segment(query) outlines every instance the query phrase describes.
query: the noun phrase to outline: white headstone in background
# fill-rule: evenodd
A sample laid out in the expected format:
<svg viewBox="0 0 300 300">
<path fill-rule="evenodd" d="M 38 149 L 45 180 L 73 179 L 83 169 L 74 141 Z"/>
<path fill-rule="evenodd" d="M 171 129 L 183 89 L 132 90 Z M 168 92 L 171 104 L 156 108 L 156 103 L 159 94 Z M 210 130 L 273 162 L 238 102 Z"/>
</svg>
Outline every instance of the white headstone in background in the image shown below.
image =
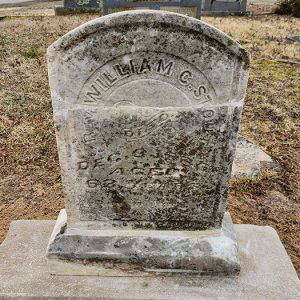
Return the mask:
<svg viewBox="0 0 300 300">
<path fill-rule="evenodd" d="M 95 274 L 85 270 L 89 264 L 98 267 L 97 275 L 103 269 L 144 270 L 153 269 L 163 271 L 197 271 L 205 273 L 236 273 L 239 269 L 237 247 L 230 217 L 225 212 L 227 193 L 248 74 L 249 56 L 239 44 L 220 31 L 198 20 L 181 15 L 157 11 L 134 11 L 106 16 L 82 25 L 61 38 L 48 49 L 49 75 L 53 104 L 54 116 L 65 197 L 66 211 L 62 211 L 49 244 L 47 256 L 54 273 Z M 73 272 L 57 266 L 63 261 L 78 266 Z"/>
</svg>

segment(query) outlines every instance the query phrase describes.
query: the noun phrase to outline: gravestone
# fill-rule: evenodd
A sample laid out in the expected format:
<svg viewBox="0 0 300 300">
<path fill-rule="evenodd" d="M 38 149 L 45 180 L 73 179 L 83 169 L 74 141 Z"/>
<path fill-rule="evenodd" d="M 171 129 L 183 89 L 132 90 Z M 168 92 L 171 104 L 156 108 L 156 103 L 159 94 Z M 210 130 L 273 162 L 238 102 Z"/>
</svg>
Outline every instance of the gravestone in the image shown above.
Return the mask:
<svg viewBox="0 0 300 300">
<path fill-rule="evenodd" d="M 243 137 L 239 137 L 237 142 L 236 149 L 235 158 L 233 164 L 231 177 L 237 178 L 254 177 L 260 174 L 268 173 L 273 172 L 279 172 L 280 168 L 279 164 L 275 161 L 262 149 L 258 146 L 252 143 Z"/>
<path fill-rule="evenodd" d="M 227 15 L 245 15 L 246 13 L 247 4 L 247 0 L 204 0 L 204 2 L 203 11 L 204 15 L 222 16 Z"/>
<path fill-rule="evenodd" d="M 48 48 L 49 75 L 59 156 L 65 195 L 66 210 L 61 211 L 48 246 L 47 255 L 51 272 L 57 274 L 114 274 L 115 270 L 129 274 L 134 270 L 141 272 L 188 272 L 237 274 L 240 270 L 238 249 L 230 215 L 225 211 L 228 186 L 236 144 L 240 117 L 248 78 L 249 56 L 237 42 L 215 28 L 196 19 L 177 14 L 158 11 L 145 10 L 113 14 L 89 22 L 68 33 Z"/>
<path fill-rule="evenodd" d="M 288 40 L 294 42 L 300 42 L 300 35 L 289 35 L 285 38 Z"/>
<path fill-rule="evenodd" d="M 189 13 L 193 14 L 196 18 L 200 19 L 201 14 L 202 0 L 101 0 L 100 6 L 102 9 L 103 15 L 107 15 L 112 9 L 112 11 L 121 9 L 122 10 L 137 8 L 141 8 L 168 10 L 177 10 L 177 12 L 185 14 L 185 13 Z"/>
<path fill-rule="evenodd" d="M 64 0 L 63 2 L 63 6 L 55 6 L 55 14 L 58 15 L 65 15 L 69 14 L 86 13 L 91 12 L 98 13 L 100 10 L 100 6 L 102 2 L 102 0 Z"/>
<path fill-rule="evenodd" d="M 86 7 L 84 8 L 92 7 L 96 8 L 99 4 L 99 0 L 64 0 L 64 7 L 67 8 L 81 8 Z"/>
<path fill-rule="evenodd" d="M 109 13 L 138 8 L 138 7 L 143 8 L 158 9 L 180 13 L 200 19 L 200 15 L 208 16 L 206 15 L 215 16 L 238 15 L 245 15 L 247 12 L 247 0 L 178 0 L 112 0 L 100 0 L 100 5 L 101 15 L 105 15 Z"/>
</svg>

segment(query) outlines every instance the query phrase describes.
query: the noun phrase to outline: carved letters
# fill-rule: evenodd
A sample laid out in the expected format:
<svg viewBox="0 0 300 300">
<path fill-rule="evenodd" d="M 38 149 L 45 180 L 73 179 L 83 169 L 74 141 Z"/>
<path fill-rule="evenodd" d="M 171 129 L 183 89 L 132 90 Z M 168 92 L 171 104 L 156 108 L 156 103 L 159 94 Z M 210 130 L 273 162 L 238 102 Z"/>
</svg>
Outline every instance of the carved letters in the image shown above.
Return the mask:
<svg viewBox="0 0 300 300">
<path fill-rule="evenodd" d="M 140 53 L 139 55 L 135 54 L 127 55 L 109 62 L 98 69 L 86 82 L 81 93 L 80 97 L 85 104 L 92 104 L 105 105 L 107 102 L 107 96 L 116 88 L 131 81 L 140 80 L 146 78 L 150 78 L 171 84 L 182 89 L 182 91 L 195 101 L 195 104 L 203 104 L 213 100 L 214 90 L 203 74 L 192 65 L 179 58 L 164 54 L 146 53 Z"/>
<path fill-rule="evenodd" d="M 203 172 L 209 168 L 212 161 L 208 154 L 208 148 L 214 141 L 214 137 L 209 133 L 218 131 L 217 120 L 217 113 L 212 109 L 204 109 L 200 111 L 196 126 L 197 130 L 192 132 L 188 139 L 185 133 L 181 139 L 178 129 L 183 119 L 184 113 L 181 117 L 177 112 L 167 111 L 163 111 L 148 116 L 142 123 L 139 119 L 136 122 L 126 121 L 123 128 L 116 131 L 112 139 L 119 139 L 125 143 L 132 144 L 130 151 L 123 147 L 118 151 L 110 152 L 103 143 L 103 149 L 99 148 L 99 144 L 95 144 L 94 154 L 78 161 L 76 167 L 79 176 L 89 177 L 86 181 L 86 187 L 92 190 L 100 189 L 104 192 L 119 190 L 137 192 L 142 190 L 155 190 L 164 189 L 166 184 L 174 186 L 174 189 L 180 191 L 184 185 L 188 185 L 189 194 L 193 192 L 197 185 L 190 177 L 195 172 Z M 154 141 L 158 130 L 167 131 L 168 127 L 174 129 L 179 137 L 172 141 L 168 141 L 166 149 L 158 145 L 149 147 L 149 143 Z M 85 119 L 87 123 L 86 129 L 89 131 L 83 135 L 83 143 L 90 146 L 90 140 L 86 140 L 86 136 L 92 137 L 96 140 L 99 140 L 97 128 L 101 128 L 101 124 L 97 124 L 92 117 L 93 113 L 88 113 Z M 114 125 L 103 119 L 102 124 L 108 123 L 111 133 Z M 138 140 L 142 140 L 140 147 Z M 103 126 L 101 130 L 105 130 Z"/>
</svg>

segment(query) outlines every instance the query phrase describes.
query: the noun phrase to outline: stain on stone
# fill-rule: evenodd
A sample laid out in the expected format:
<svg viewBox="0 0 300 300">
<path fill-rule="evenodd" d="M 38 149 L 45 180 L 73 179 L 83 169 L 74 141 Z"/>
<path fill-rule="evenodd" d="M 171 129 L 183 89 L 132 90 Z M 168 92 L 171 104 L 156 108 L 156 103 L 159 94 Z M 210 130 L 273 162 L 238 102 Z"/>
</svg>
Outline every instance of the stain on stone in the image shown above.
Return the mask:
<svg viewBox="0 0 300 300">
<path fill-rule="evenodd" d="M 121 194 L 114 190 L 112 190 L 110 191 L 112 203 L 114 212 L 121 218 L 127 215 L 127 214 L 130 210 L 130 205 L 126 202 L 125 197 L 121 195 Z"/>
</svg>

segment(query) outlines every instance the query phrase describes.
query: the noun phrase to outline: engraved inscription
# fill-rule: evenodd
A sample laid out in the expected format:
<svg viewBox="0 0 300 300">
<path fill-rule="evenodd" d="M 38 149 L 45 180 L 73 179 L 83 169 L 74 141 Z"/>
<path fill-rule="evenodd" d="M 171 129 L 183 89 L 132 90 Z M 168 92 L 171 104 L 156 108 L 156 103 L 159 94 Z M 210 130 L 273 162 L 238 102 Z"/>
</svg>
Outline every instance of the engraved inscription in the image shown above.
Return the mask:
<svg viewBox="0 0 300 300">
<path fill-rule="evenodd" d="M 94 215 L 95 220 L 102 210 L 108 211 L 110 206 L 110 217 L 123 220 L 141 219 L 150 221 L 158 217 L 151 214 L 156 210 L 162 220 L 168 219 L 168 215 L 177 220 L 183 220 L 187 213 L 197 217 L 196 209 L 200 213 L 204 210 L 208 219 L 213 217 L 214 212 L 213 203 L 219 199 L 220 195 L 219 188 L 211 181 L 207 175 L 220 176 L 217 174 L 228 172 L 226 164 L 222 163 L 226 158 L 225 146 L 221 149 L 214 147 L 218 143 L 223 143 L 230 134 L 231 122 L 227 118 L 228 108 L 207 108 L 174 110 L 174 109 L 160 110 L 149 108 L 139 109 L 120 114 L 120 108 L 112 110 L 104 115 L 98 115 L 96 111 L 87 111 L 82 119 L 83 127 L 82 136 L 92 135 L 96 141 L 85 143 L 84 138 L 78 139 L 82 144 L 81 155 L 73 166 L 76 171 L 78 184 L 82 187 L 85 201 L 89 201 L 91 205 L 87 207 L 83 204 L 81 208 L 85 215 Z M 109 206 L 117 199 L 123 199 L 124 210 L 117 205 Z M 168 210 L 163 209 L 168 206 Z"/>
<path fill-rule="evenodd" d="M 147 135 L 153 132 L 158 128 L 162 126 L 168 121 L 169 117 L 167 113 L 163 112 L 150 118 L 144 125 L 137 128 L 138 129 L 131 130 L 127 128 L 124 129 L 124 134 L 127 138 L 127 141 L 133 141 L 133 140 L 142 138 Z"/>
<path fill-rule="evenodd" d="M 160 59 L 152 63 L 147 59 L 145 58 L 141 61 L 135 60 L 131 60 L 126 64 L 116 64 L 109 68 L 109 71 L 104 71 L 98 75 L 94 81 L 93 81 L 89 90 L 87 90 L 86 95 L 84 102 L 94 102 L 101 101 L 103 96 L 107 90 L 113 87 L 116 82 L 124 78 L 134 74 L 144 74 L 150 72 L 152 72 L 166 76 L 171 76 L 173 71 L 174 65 L 174 61 L 170 61 L 166 63 L 164 59 Z"/>
<path fill-rule="evenodd" d="M 130 99 L 129 93 L 124 93 L 125 100 L 114 102 L 114 97 L 110 98 L 110 95 L 117 89 L 121 89 L 135 81 L 144 80 L 154 80 L 174 86 L 178 89 L 190 100 L 186 102 L 184 106 L 195 105 L 202 105 L 208 102 L 212 102 L 215 95 L 214 89 L 201 71 L 196 68 L 192 65 L 180 58 L 162 53 L 140 52 L 126 55 L 109 62 L 101 67 L 88 79 L 83 88 L 79 97 L 79 101 L 88 104 L 95 104 L 105 106 L 110 106 L 125 101 L 132 104 L 139 105 Z"/>
<path fill-rule="evenodd" d="M 49 79 L 52 91 L 53 108 L 69 227 L 96 230 L 117 226 L 135 229 L 200 230 L 211 228 L 220 228 L 226 205 L 226 193 L 228 188 L 239 123 L 248 76 L 249 59 L 247 53 L 236 43 L 215 29 L 195 21 L 174 15 L 139 12 L 108 17 L 87 24 L 61 38 L 49 48 Z"/>
</svg>

